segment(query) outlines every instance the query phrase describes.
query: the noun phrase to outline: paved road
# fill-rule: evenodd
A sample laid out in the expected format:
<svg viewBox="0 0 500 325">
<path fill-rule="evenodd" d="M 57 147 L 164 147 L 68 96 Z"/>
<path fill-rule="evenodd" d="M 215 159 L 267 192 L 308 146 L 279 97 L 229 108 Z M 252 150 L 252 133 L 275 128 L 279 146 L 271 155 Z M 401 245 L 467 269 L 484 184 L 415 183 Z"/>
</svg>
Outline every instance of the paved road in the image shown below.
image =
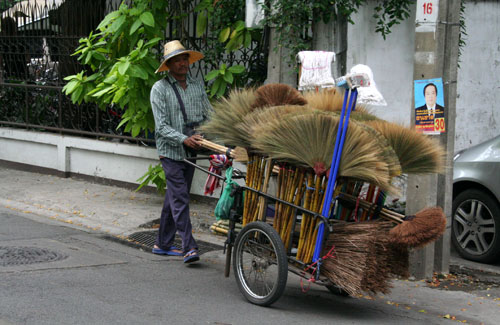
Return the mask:
<svg viewBox="0 0 500 325">
<path fill-rule="evenodd" d="M 439 324 L 450 322 L 441 316 L 448 314 L 474 324 L 494 324 L 500 310 L 499 301 L 483 292 L 472 293 L 444 291 L 428 288 L 421 282 L 396 281 L 393 293 L 388 296 L 377 296 L 372 300 L 365 297 L 359 299 L 338 297 L 331 294 L 322 287 L 313 286 L 307 293 L 301 293 L 299 279 L 290 276 L 286 290 L 282 298 L 270 308 L 262 308 L 246 302 L 238 290 L 233 276 L 227 279 L 223 276 L 223 258 L 221 250 L 203 254 L 201 263 L 189 267 L 183 264 L 180 258 L 171 257 L 165 258 L 105 239 L 102 234 L 91 230 L 83 231 L 47 218 L 8 209 L 0 208 L 0 324 L 265 324 L 269 323 L 354 324 Z M 28 249 L 44 249 L 55 254 L 56 261 L 24 265 L 17 265 L 1 256 L 14 247 Z"/>
</svg>

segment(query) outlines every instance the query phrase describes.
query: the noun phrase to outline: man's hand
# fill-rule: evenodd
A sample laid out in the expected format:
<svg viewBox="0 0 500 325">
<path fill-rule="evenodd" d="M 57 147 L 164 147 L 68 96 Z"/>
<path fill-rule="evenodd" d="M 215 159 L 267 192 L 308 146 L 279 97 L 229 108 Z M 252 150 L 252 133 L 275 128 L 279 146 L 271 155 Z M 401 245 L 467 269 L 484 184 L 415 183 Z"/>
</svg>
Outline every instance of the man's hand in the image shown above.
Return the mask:
<svg viewBox="0 0 500 325">
<path fill-rule="evenodd" d="M 203 138 L 202 136 L 198 134 L 195 134 L 187 138 L 183 141 L 183 144 L 189 147 L 197 150 L 201 148 L 201 146 L 200 142 Z"/>
</svg>

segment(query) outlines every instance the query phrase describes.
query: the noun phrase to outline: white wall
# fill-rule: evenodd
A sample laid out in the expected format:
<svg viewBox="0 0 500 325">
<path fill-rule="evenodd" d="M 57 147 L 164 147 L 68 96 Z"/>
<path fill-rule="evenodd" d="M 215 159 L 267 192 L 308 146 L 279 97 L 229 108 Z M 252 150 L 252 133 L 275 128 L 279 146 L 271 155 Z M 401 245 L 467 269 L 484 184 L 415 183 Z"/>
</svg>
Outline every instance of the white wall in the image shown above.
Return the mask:
<svg viewBox="0 0 500 325">
<path fill-rule="evenodd" d="M 372 16 L 374 11 L 375 2 L 361 7 L 359 12 L 353 17 L 354 24 L 348 24 L 348 38 L 347 71 L 356 64 L 366 64 L 372 69 L 377 87 L 384 97 L 388 106 L 372 106 L 371 112 L 383 119 L 403 124 L 407 126 L 410 124 L 410 113 L 413 112 L 412 105 L 413 64 L 414 42 L 414 29 L 415 13 L 413 12 L 410 18 L 399 25 L 393 26 L 392 31 L 384 40 L 379 33 L 375 33 L 376 21 Z"/>
<path fill-rule="evenodd" d="M 67 172 L 125 182 L 138 184 L 136 180 L 142 176 L 147 170 L 149 165 L 155 165 L 159 162 L 156 149 L 129 144 L 80 138 L 78 137 L 0 127 L 0 160 L 26 164 L 47 168 L 62 172 Z M 192 193 L 202 195 L 207 174 L 197 170 L 193 181 Z M 208 165 L 207 160 L 200 165 Z M 216 191 L 215 196 L 221 195 Z"/>
<path fill-rule="evenodd" d="M 500 134 L 500 1 L 466 1 L 466 31 L 468 35 L 465 39 L 467 43 L 460 58 L 460 69 L 458 70 L 456 131 L 455 146 L 456 151 L 469 147 L 496 136 Z"/>
<path fill-rule="evenodd" d="M 467 43 L 462 52 L 458 73 L 455 142 L 455 152 L 499 135 L 500 113 L 500 32 L 500 1 L 467 1 L 465 13 L 466 21 Z M 388 102 L 388 107 L 373 107 L 372 112 L 384 119 L 409 125 L 412 110 L 413 58 L 414 50 L 415 16 L 414 10 L 409 19 L 394 27 L 384 42 L 380 34 L 375 33 L 376 21 L 372 16 L 374 4 L 363 6 L 353 19 L 356 24 L 348 26 L 348 46 L 347 67 L 348 71 L 353 65 L 361 63 L 371 67 L 379 90 Z"/>
</svg>

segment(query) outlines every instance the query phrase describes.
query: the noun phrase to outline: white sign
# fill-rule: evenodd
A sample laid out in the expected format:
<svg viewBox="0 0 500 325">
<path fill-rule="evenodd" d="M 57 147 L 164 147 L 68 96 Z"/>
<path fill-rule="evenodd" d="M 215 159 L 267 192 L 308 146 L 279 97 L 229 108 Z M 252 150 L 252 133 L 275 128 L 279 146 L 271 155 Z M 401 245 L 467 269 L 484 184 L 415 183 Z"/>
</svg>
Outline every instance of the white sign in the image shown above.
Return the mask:
<svg viewBox="0 0 500 325">
<path fill-rule="evenodd" d="M 435 32 L 436 26 L 438 19 L 438 14 L 439 0 L 417 0 L 416 17 L 416 32 Z"/>
</svg>

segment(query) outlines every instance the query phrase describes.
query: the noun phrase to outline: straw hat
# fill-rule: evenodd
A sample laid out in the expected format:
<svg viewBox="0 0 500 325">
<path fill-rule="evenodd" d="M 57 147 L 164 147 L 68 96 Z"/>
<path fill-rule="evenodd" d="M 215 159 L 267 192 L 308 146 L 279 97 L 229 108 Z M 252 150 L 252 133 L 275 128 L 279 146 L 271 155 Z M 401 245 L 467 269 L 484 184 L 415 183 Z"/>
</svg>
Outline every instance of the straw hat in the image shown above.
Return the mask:
<svg viewBox="0 0 500 325">
<path fill-rule="evenodd" d="M 174 41 L 167 42 L 164 46 L 164 54 L 163 61 L 159 67 L 156 71 L 156 73 L 169 70 L 166 64 L 167 61 L 175 56 L 183 54 L 189 54 L 189 65 L 203 58 L 204 56 L 203 54 L 197 51 L 188 50 L 181 44 L 179 40 L 172 40 Z"/>
</svg>

